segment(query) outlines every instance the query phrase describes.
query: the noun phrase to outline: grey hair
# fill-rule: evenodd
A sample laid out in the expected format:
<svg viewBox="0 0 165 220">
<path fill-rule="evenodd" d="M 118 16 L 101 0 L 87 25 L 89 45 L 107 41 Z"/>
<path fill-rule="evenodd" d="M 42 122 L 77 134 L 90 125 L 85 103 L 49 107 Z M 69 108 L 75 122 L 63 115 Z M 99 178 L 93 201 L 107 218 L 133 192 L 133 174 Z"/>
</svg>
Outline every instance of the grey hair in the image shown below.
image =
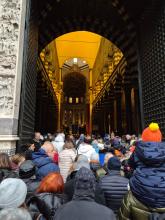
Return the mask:
<svg viewBox="0 0 165 220">
<path fill-rule="evenodd" d="M 0 220 L 32 220 L 32 219 L 28 211 L 24 208 L 7 208 L 0 211 Z"/>
</svg>

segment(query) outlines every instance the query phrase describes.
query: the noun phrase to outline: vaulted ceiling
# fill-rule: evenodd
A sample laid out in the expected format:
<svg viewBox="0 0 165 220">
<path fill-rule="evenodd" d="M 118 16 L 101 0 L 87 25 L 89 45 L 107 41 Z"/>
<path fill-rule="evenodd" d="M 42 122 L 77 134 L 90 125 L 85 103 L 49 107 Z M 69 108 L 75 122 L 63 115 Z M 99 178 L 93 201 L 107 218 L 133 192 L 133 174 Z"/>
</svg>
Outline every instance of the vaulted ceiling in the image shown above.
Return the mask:
<svg viewBox="0 0 165 220">
<path fill-rule="evenodd" d="M 84 62 L 88 64 L 90 68 L 93 68 L 94 63 L 97 55 L 100 44 L 101 38 L 101 36 L 90 32 L 83 31 L 79 31 L 77 32 L 72 32 L 61 36 L 57 38 L 56 38 L 55 42 L 56 42 L 57 53 L 60 67 L 71 58 L 79 58 L 83 60 Z"/>
</svg>

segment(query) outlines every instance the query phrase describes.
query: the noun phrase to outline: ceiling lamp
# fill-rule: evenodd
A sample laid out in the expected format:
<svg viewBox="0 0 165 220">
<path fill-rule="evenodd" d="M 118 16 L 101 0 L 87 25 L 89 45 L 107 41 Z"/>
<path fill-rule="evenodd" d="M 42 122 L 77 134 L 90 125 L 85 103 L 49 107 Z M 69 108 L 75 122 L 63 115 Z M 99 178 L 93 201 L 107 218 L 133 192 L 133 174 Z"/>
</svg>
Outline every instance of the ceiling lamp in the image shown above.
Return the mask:
<svg viewBox="0 0 165 220">
<path fill-rule="evenodd" d="M 73 63 L 76 64 L 77 64 L 78 60 L 77 58 L 73 58 Z"/>
</svg>

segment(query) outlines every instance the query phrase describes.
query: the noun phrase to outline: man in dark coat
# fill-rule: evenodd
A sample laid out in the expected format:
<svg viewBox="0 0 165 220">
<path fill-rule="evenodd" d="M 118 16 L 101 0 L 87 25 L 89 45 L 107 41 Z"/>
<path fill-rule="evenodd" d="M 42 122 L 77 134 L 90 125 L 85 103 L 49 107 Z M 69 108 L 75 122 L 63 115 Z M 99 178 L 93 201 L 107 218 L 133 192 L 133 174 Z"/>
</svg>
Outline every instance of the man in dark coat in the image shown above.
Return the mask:
<svg viewBox="0 0 165 220">
<path fill-rule="evenodd" d="M 116 219 L 114 214 L 113 211 L 104 206 L 99 204 L 94 201 L 94 195 L 96 184 L 96 180 L 91 170 L 88 169 L 84 167 L 82 167 L 77 173 L 75 179 L 75 189 L 73 199 L 72 201 L 66 204 L 59 208 L 56 214 L 54 219 L 59 220 L 85 220 L 93 220 L 91 219 L 98 220 L 102 219 L 107 220 L 114 220 Z"/>
<path fill-rule="evenodd" d="M 49 173 L 54 172 L 58 172 L 60 171 L 58 165 L 53 162 L 54 153 L 55 153 L 53 145 L 49 142 L 45 142 L 43 146 L 37 151 L 39 152 L 34 152 L 32 155 L 32 160 L 38 169 L 37 169 L 36 173 L 37 179 L 42 180 L 42 178 L 48 175 Z"/>
<path fill-rule="evenodd" d="M 90 169 L 90 165 L 88 159 L 85 155 L 80 155 L 78 158 L 78 159 L 75 165 L 75 169 L 68 177 L 64 187 L 64 193 L 67 195 L 68 201 L 71 201 L 73 197 L 74 193 L 75 182 L 75 178 L 78 171 L 81 167 L 85 167 L 89 169 Z M 103 205 L 107 204 L 105 202 L 105 200 L 104 195 L 98 184 L 96 185 L 95 196 L 95 201 Z"/>
<path fill-rule="evenodd" d="M 107 207 L 111 208 L 116 214 L 121 205 L 122 200 L 125 194 L 127 193 L 128 189 L 128 184 L 129 180 L 126 178 L 121 176 L 120 173 L 121 164 L 120 160 L 116 157 L 113 157 L 109 159 L 108 164 L 108 174 L 104 176 L 104 177 L 100 179 L 100 188 L 103 190 L 106 202 Z"/>
<path fill-rule="evenodd" d="M 41 133 L 39 132 L 35 132 L 34 135 L 34 137 L 32 141 L 35 146 L 35 151 L 38 151 L 41 147 L 43 143 L 43 141 L 41 139 Z"/>
</svg>

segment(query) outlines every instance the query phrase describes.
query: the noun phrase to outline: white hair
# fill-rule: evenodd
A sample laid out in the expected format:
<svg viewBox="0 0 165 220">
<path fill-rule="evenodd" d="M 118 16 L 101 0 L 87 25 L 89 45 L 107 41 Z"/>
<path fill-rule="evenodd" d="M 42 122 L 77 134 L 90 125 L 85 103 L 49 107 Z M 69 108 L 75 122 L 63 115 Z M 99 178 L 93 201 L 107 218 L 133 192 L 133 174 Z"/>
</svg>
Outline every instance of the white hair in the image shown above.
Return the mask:
<svg viewBox="0 0 165 220">
<path fill-rule="evenodd" d="M 0 211 L 0 220 L 32 220 L 32 219 L 28 211 L 24 208 L 7 208 Z"/>
</svg>

